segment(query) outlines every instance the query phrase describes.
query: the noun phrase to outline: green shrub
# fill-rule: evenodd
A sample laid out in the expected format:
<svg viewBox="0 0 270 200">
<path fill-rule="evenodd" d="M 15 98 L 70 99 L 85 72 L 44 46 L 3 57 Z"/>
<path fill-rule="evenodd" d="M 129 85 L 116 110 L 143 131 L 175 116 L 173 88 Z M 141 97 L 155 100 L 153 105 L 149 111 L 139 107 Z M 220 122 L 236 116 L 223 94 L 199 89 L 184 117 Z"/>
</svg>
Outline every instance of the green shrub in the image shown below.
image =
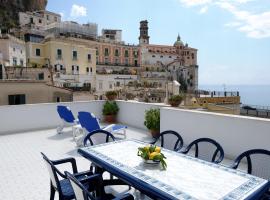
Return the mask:
<svg viewBox="0 0 270 200">
<path fill-rule="evenodd" d="M 169 100 L 169 101 L 182 102 L 183 98 L 181 95 L 174 95 L 170 97 Z"/>
<path fill-rule="evenodd" d="M 105 95 L 108 96 L 117 96 L 117 92 L 115 91 L 107 91 Z"/>
<path fill-rule="evenodd" d="M 103 115 L 116 115 L 118 113 L 119 109 L 119 108 L 115 101 L 111 101 L 110 103 L 110 101 L 106 101 L 103 107 L 103 111 L 102 109 Z"/>
<path fill-rule="evenodd" d="M 160 109 L 150 109 L 145 112 L 145 118 L 144 125 L 150 130 L 158 130 L 159 132 L 160 128 Z"/>
</svg>

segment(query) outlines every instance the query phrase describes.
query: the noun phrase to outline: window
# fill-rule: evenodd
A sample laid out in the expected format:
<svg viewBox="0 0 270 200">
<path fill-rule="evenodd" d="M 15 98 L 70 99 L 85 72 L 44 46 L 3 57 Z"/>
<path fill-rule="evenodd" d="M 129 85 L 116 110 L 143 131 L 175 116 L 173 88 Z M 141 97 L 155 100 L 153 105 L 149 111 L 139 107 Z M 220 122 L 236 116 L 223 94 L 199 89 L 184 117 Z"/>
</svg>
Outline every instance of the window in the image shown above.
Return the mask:
<svg viewBox="0 0 270 200">
<path fill-rule="evenodd" d="M 119 59 L 117 57 L 115 60 L 115 64 L 118 65 L 119 63 Z"/>
<path fill-rule="evenodd" d="M 79 71 L 79 66 L 78 67 L 77 65 L 76 70 Z"/>
<path fill-rule="evenodd" d="M 129 53 L 128 50 L 125 50 L 125 57 L 129 57 Z"/>
<path fill-rule="evenodd" d="M 13 48 L 13 52 L 15 52 L 15 48 Z"/>
<path fill-rule="evenodd" d="M 39 23 L 42 23 L 42 21 L 43 20 L 39 19 Z"/>
<path fill-rule="evenodd" d="M 117 88 L 118 87 L 120 87 L 120 82 L 118 80 L 116 83 Z"/>
<path fill-rule="evenodd" d="M 13 66 L 17 66 L 17 58 L 15 57 L 13 57 Z"/>
<path fill-rule="evenodd" d="M 61 97 L 56 97 L 56 102 L 61 102 Z"/>
<path fill-rule="evenodd" d="M 97 48 L 96 49 L 96 55 L 99 55 L 99 52 Z"/>
<path fill-rule="evenodd" d="M 117 49 L 115 49 L 115 56 L 117 56 L 118 58 L 119 54 L 119 50 Z"/>
<path fill-rule="evenodd" d="M 155 56 L 156 55 L 152 55 L 153 59 Z"/>
<path fill-rule="evenodd" d="M 86 67 L 86 72 L 89 73 L 89 67 Z"/>
<path fill-rule="evenodd" d="M 113 89 L 113 84 L 111 83 L 109 83 L 109 89 Z"/>
<path fill-rule="evenodd" d="M 87 56 L 89 62 L 91 59 L 91 54 L 89 54 Z"/>
<path fill-rule="evenodd" d="M 61 49 L 57 49 L 57 59 L 62 59 L 62 50 Z"/>
<path fill-rule="evenodd" d="M 138 51 L 133 51 L 133 54 L 136 59 L 138 56 Z"/>
<path fill-rule="evenodd" d="M 57 22 L 58 21 L 56 16 L 55 18 L 54 16 L 54 21 Z"/>
<path fill-rule="evenodd" d="M 21 51 L 20 51 L 22 55 L 23 53 L 22 49 Z"/>
<path fill-rule="evenodd" d="M 73 60 L 77 60 L 77 51 L 73 51 L 73 52 L 72 56 Z"/>
<path fill-rule="evenodd" d="M 134 60 L 134 65 L 137 66 L 138 66 L 138 61 L 136 60 Z"/>
<path fill-rule="evenodd" d="M 47 20 L 49 20 L 49 15 L 45 16 L 47 17 Z"/>
<path fill-rule="evenodd" d="M 36 51 L 36 56 L 40 56 L 41 54 L 41 50 L 37 48 Z"/>
<path fill-rule="evenodd" d="M 172 58 L 172 56 L 169 56 L 169 58 Z"/>
<path fill-rule="evenodd" d="M 194 53 L 191 54 L 192 59 L 194 59 Z"/>
<path fill-rule="evenodd" d="M 99 89 L 102 90 L 103 86 L 103 84 L 100 80 L 99 85 Z"/>
<path fill-rule="evenodd" d="M 106 65 L 110 63 L 109 62 L 108 58 L 105 58 L 105 63 Z"/>
<path fill-rule="evenodd" d="M 39 73 L 38 76 L 38 80 L 44 80 L 44 73 Z"/>
<path fill-rule="evenodd" d="M 128 59 L 125 59 L 125 65 L 127 66 L 129 63 Z"/>
<path fill-rule="evenodd" d="M 105 48 L 105 53 L 104 51 L 105 56 L 109 56 L 109 49 L 107 48 Z"/>
<path fill-rule="evenodd" d="M 92 72 L 92 66 L 90 69 L 90 72 Z"/>
<path fill-rule="evenodd" d="M 72 71 L 74 71 L 75 67 L 74 69 L 74 65 L 72 65 Z"/>
<path fill-rule="evenodd" d="M 9 103 L 9 105 L 16 105 L 25 104 L 26 102 L 25 98 L 25 94 L 17 94 L 15 95 L 8 95 Z"/>
<path fill-rule="evenodd" d="M 34 22 L 32 16 L 30 19 L 30 23 L 33 24 Z"/>
<path fill-rule="evenodd" d="M 0 80 L 4 79 L 3 78 L 3 73 L 2 64 L 0 64 Z"/>
<path fill-rule="evenodd" d="M 63 65 L 60 65 L 60 70 L 63 70 Z"/>
<path fill-rule="evenodd" d="M 20 66 L 23 66 L 24 64 L 24 63 L 23 59 L 20 59 Z"/>
<path fill-rule="evenodd" d="M 160 57 L 161 58 L 163 58 L 162 54 Z"/>
</svg>

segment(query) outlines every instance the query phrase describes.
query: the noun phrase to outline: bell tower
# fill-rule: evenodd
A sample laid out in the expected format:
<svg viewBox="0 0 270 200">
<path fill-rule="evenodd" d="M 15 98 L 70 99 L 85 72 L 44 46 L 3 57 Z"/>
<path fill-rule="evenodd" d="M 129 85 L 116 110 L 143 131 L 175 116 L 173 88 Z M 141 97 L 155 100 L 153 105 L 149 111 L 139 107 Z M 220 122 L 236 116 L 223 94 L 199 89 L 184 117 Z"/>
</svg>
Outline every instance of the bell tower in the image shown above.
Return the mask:
<svg viewBox="0 0 270 200">
<path fill-rule="evenodd" d="M 140 22 L 140 33 L 139 40 L 139 44 L 149 44 L 149 39 L 150 37 L 148 35 L 148 21 L 146 20 L 144 20 Z"/>
</svg>

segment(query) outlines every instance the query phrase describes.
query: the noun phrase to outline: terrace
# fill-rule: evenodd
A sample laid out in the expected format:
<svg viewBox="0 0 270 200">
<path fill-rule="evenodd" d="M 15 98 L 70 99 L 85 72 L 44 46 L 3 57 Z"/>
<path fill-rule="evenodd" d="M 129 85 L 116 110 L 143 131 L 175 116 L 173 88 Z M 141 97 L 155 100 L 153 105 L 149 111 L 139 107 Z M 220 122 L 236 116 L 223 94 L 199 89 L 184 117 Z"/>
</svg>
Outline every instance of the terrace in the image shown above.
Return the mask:
<svg viewBox="0 0 270 200">
<path fill-rule="evenodd" d="M 0 199 L 49 199 L 49 175 L 39 152 L 43 152 L 53 159 L 58 159 L 72 156 L 76 158 L 79 171 L 89 169 L 89 161 L 77 154 L 77 148 L 75 143 L 72 139 L 71 128 L 69 127 L 65 128 L 63 134 L 56 134 L 56 128 L 61 122 L 56 111 L 57 104 L 37 104 L 33 105 L 0 106 L 0 120 L 1 124 L 0 133 Z M 257 118 L 219 114 L 185 110 L 172 108 L 159 104 L 153 104 L 123 101 L 116 101 L 120 109 L 118 116 L 118 121 L 124 124 L 128 125 L 127 138 L 132 138 L 148 142 L 152 140 L 149 133 L 143 125 L 145 110 L 155 107 L 159 107 L 161 111 L 161 122 L 160 127 L 161 131 L 168 130 L 174 130 L 181 134 L 186 145 L 197 138 L 206 137 L 214 139 L 219 142 L 224 149 L 226 158 L 222 164 L 226 165 L 231 164 L 231 160 L 244 151 L 255 148 L 261 148 L 270 150 L 269 141 L 270 120 Z M 104 101 L 92 101 L 88 102 L 82 102 L 60 103 L 70 107 L 75 116 L 78 111 L 86 111 L 94 113 L 97 117 L 102 118 L 102 108 Z M 133 190 L 132 191 L 138 199 L 144 199 Z M 122 188 L 117 187 L 113 190 L 121 190 Z"/>
</svg>

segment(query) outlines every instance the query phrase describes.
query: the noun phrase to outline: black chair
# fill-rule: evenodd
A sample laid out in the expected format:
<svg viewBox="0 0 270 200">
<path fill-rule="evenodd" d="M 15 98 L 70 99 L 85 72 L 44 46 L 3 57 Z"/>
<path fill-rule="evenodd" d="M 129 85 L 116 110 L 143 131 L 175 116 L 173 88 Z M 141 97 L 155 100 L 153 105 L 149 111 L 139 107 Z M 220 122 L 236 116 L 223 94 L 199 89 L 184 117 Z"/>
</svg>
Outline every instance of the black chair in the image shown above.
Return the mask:
<svg viewBox="0 0 270 200">
<path fill-rule="evenodd" d="M 83 143 L 85 147 L 90 145 L 91 146 L 99 144 L 106 143 L 110 142 L 115 141 L 115 137 L 109 132 L 104 130 L 99 129 L 101 130 L 96 130 L 89 133 L 85 136 Z"/>
<path fill-rule="evenodd" d="M 236 169 L 238 168 L 240 164 L 244 162 L 245 165 L 242 166 L 246 166 L 246 173 L 254 175 L 263 178 L 267 180 L 270 180 L 270 152 L 269 150 L 261 149 L 253 149 L 242 153 L 235 159 L 233 164 L 232 164 L 231 168 Z M 270 200 L 270 188 L 269 188 L 262 198 L 264 200 Z"/>
<path fill-rule="evenodd" d="M 115 141 L 115 137 L 109 132 L 104 130 L 99 129 L 101 130 L 96 130 L 89 133 L 88 133 L 84 139 L 84 146 L 86 147 L 90 145 L 91 146 L 110 142 Z M 114 179 L 112 174 L 110 174 L 110 181 L 113 181 L 113 184 L 116 185 L 129 185 L 119 179 Z M 92 164 L 91 163 L 90 170 L 92 172 L 101 174 L 104 173 L 104 170 L 97 167 Z M 129 188 L 131 188 L 130 185 Z"/>
<path fill-rule="evenodd" d="M 53 200 L 55 196 L 55 192 L 57 191 L 59 195 L 59 200 L 67 200 L 74 199 L 75 196 L 72 188 L 69 181 L 68 180 L 66 175 L 59 171 L 59 170 L 56 166 L 56 165 L 67 164 L 67 163 L 71 164 L 73 172 L 73 175 L 79 179 L 79 180 L 84 178 L 90 175 L 93 175 L 93 173 L 89 171 L 82 172 L 78 173 L 76 162 L 77 161 L 73 158 L 67 158 L 59 160 L 52 161 L 43 153 L 41 153 L 46 165 L 49 172 L 50 178 L 50 200 Z"/>
<path fill-rule="evenodd" d="M 123 194 L 116 197 L 111 194 L 109 194 L 105 193 L 104 186 L 105 186 L 101 175 L 96 174 L 88 177 L 82 180 L 77 179 L 76 177 L 68 172 L 65 172 L 65 173 L 69 180 L 71 184 L 74 191 L 76 200 L 134 200 L 133 196 L 129 194 Z M 88 184 L 88 190 L 85 186 L 85 184 Z"/>
<path fill-rule="evenodd" d="M 199 138 L 189 144 L 184 150 L 180 151 L 182 153 L 188 154 L 192 153 L 189 151 L 192 149 L 194 149 L 194 157 L 211 162 L 215 163 L 219 163 L 223 160 L 224 156 L 224 151 L 220 144 L 215 141 L 215 140 L 208 138 Z M 194 148 L 195 146 L 195 150 Z"/>
<path fill-rule="evenodd" d="M 160 136 L 152 143 L 158 145 L 159 141 L 160 142 L 160 146 L 167 149 L 175 151 L 179 151 L 183 146 L 183 140 L 181 136 L 177 132 L 170 130 L 168 130 L 161 133 L 160 132 Z"/>
</svg>

